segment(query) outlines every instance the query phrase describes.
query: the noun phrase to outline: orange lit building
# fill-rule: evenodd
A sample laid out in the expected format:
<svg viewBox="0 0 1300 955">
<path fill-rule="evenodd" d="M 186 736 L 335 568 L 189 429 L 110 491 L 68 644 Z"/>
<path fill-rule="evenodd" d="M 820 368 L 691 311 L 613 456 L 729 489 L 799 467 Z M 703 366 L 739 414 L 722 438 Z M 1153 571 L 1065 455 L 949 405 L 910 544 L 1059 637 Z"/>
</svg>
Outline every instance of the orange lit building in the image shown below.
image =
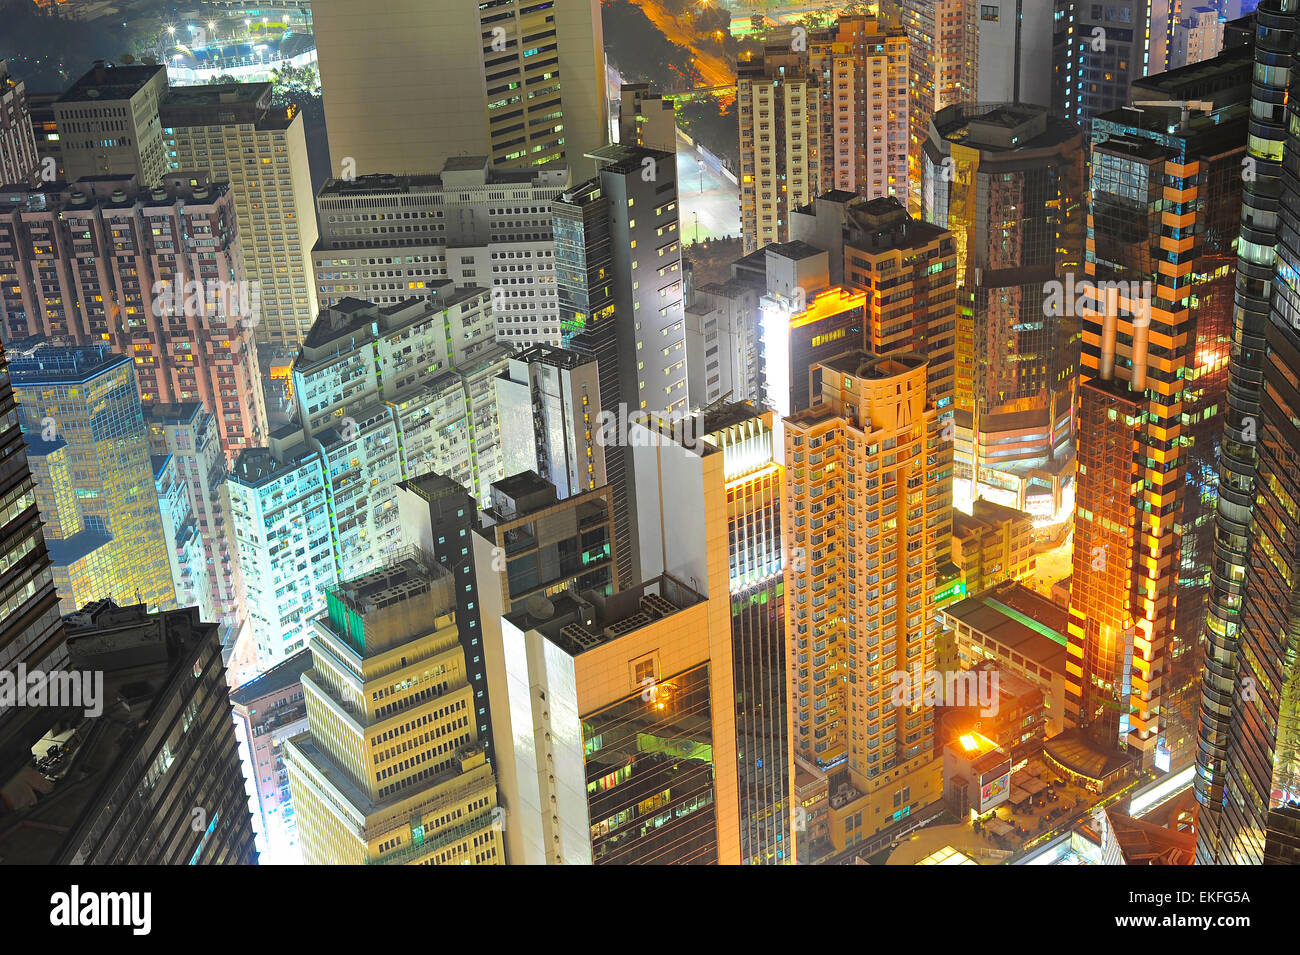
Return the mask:
<svg viewBox="0 0 1300 955">
<path fill-rule="evenodd" d="M 812 376 L 821 383 L 815 404 L 785 420 L 786 490 L 783 520 L 787 538 L 786 595 L 792 753 L 828 777 L 830 838 L 836 851 L 858 843 L 941 797 L 941 765 L 933 759 L 934 713 L 921 699 L 894 696 L 897 676 L 917 663 L 924 671 L 935 667 L 935 637 L 940 626 L 935 607 L 939 545 L 951 530 L 926 520 L 934 476 L 927 447 L 938 411 L 927 398 L 927 365 L 923 355 L 905 354 L 883 357 L 855 350 L 813 366 Z"/>
</svg>

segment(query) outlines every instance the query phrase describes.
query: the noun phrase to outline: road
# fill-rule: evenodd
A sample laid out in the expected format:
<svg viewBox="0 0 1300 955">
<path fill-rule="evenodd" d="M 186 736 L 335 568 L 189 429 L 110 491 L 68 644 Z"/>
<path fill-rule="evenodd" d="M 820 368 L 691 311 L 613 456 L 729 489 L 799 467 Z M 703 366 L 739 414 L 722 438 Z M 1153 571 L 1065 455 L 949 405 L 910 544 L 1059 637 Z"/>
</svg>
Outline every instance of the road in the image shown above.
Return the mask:
<svg viewBox="0 0 1300 955">
<path fill-rule="evenodd" d="M 679 131 L 677 144 L 678 190 L 682 213 L 679 221 L 683 243 L 688 244 L 704 239 L 740 235 L 739 195 L 737 186 L 723 175 L 711 161 L 701 162 L 698 154 Z"/>
<path fill-rule="evenodd" d="M 735 73 L 725 56 L 713 51 L 702 50 L 697 46 L 695 33 L 684 26 L 661 6 L 651 0 L 640 0 L 637 4 L 641 10 L 669 40 L 691 50 L 694 55 L 694 64 L 703 80 L 702 86 L 727 86 L 735 83 Z"/>
</svg>

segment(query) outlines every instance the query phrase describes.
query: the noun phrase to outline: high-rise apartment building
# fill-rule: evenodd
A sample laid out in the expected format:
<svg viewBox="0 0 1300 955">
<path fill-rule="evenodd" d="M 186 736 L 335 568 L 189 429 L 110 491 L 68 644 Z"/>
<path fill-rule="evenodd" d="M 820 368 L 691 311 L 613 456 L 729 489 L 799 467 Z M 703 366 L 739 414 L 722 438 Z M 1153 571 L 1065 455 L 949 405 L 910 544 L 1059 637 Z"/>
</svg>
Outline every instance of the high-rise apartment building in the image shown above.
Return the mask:
<svg viewBox="0 0 1300 955">
<path fill-rule="evenodd" d="M 274 106 L 271 82 L 172 87 L 160 104 L 160 117 L 169 170 L 207 170 L 213 180 L 229 183 L 248 282 L 257 283 L 260 311 L 254 330 L 257 341 L 279 346 L 295 347 L 309 330 L 318 310 L 310 255 L 318 236 L 303 118 L 294 107 Z"/>
<path fill-rule="evenodd" d="M 325 100 L 333 171 L 340 176 L 382 173 L 428 173 L 440 168 L 449 156 L 488 154 L 495 165 L 526 167 L 565 158 L 574 174 L 581 169 L 584 156 L 607 141 L 606 77 L 600 3 L 595 0 L 575 0 L 561 4 L 508 0 L 482 5 L 461 0 L 436 6 L 421 0 L 389 0 L 379 10 L 357 5 L 350 0 L 318 0 L 313 6 L 314 33 Z"/>
<path fill-rule="evenodd" d="M 434 304 L 418 299 L 383 307 L 350 299 L 324 311 L 302 345 L 292 371 L 296 422 L 271 434 L 271 447 L 242 453 L 227 480 L 232 534 L 244 583 L 248 612 L 260 664 L 265 668 L 302 648 L 309 619 L 324 610 L 325 588 L 374 570 L 403 544 L 396 495 L 398 482 L 438 467 L 485 505 L 501 468 L 495 382 L 506 366 L 505 350 L 493 342 L 487 291 L 478 288 Z"/>
<path fill-rule="evenodd" d="M 953 513 L 953 561 L 961 568 L 965 595 L 973 596 L 1008 580 L 1016 580 L 1028 576 L 1036 566 L 1033 553 L 1032 518 L 1027 514 L 985 499 L 978 499 L 973 502 L 971 514 Z"/>
<path fill-rule="evenodd" d="M 293 395 L 300 423 L 307 438 L 335 430 L 345 439 L 367 429 L 374 416 L 392 419 L 400 439 L 380 453 L 401 462 L 404 476 L 439 467 L 483 502 L 488 501 L 488 485 L 502 474 L 495 380 L 506 368 L 507 352 L 493 341 L 490 297 L 486 289 L 472 288 L 432 302 L 414 298 L 386 307 L 348 298 L 324 310 L 303 343 L 293 366 Z M 381 495 L 393 492 L 381 485 Z"/>
<path fill-rule="evenodd" d="M 979 50 L 980 33 L 978 16 L 981 5 L 977 0 L 900 0 L 902 23 L 908 39 L 909 101 L 909 145 L 908 156 L 909 184 L 908 207 L 910 214 L 921 215 L 922 155 L 930 123 L 935 114 L 950 105 L 972 102 L 978 98 Z"/>
<path fill-rule="evenodd" d="M 105 344 L 132 359 L 143 404 L 199 401 L 216 417 L 222 446 L 229 462 L 244 448 L 265 444 L 267 423 L 252 325 L 258 309 L 254 287 L 246 277 L 232 194 L 224 183 L 210 183 L 203 173 L 167 173 L 155 189 L 140 189 L 130 177 L 102 178 L 49 189 L 17 190 L 0 196 L 0 333 L 11 343 L 36 334 L 78 345 Z"/>
<path fill-rule="evenodd" d="M 571 350 L 535 345 L 509 358 L 506 371 L 496 379 L 496 396 L 501 432 L 502 472 L 508 476 L 531 470 L 553 484 L 560 498 L 606 485 L 606 419 L 602 418 L 597 360 L 592 356 Z"/>
<path fill-rule="evenodd" d="M 741 230 L 746 253 L 789 238 L 789 221 L 792 210 L 809 202 L 819 189 L 822 158 L 822 100 L 820 72 L 811 66 L 807 52 L 793 49 L 796 43 L 793 37 L 768 42 L 760 59 L 739 62 L 737 74 L 737 105 L 741 181 L 740 204 Z"/>
<path fill-rule="evenodd" d="M 25 83 L 10 72 L 8 61 L 0 58 L 0 184 L 16 183 L 29 180 L 40 172 L 32 119 L 29 109 Z"/>
<path fill-rule="evenodd" d="M 560 196 L 569 178 L 565 164 L 520 169 L 493 166 L 484 156 L 454 156 L 447 158 L 437 175 L 368 175 L 354 179 L 329 179 L 317 197 L 321 237 L 312 252 L 316 287 L 323 308 L 350 297 L 387 305 L 416 297 L 435 298 L 469 288 L 491 288 L 496 338 L 509 345 L 560 344 L 561 333 L 553 253 L 551 202 Z"/>
<path fill-rule="evenodd" d="M 937 619 L 938 546 L 952 531 L 927 521 L 927 505 L 937 480 L 927 456 L 937 410 L 927 397 L 926 358 L 913 353 L 881 357 L 859 349 L 817 364 L 822 390 L 811 407 L 786 419 L 784 431 L 786 469 L 782 521 L 788 546 L 785 579 L 791 753 L 828 779 L 833 846 L 843 850 L 941 797 L 940 772 L 934 757 L 934 712 L 919 692 L 897 699 L 896 673 L 934 668 Z"/>
<path fill-rule="evenodd" d="M 1300 30 L 1300 6 L 1279 1 L 1263 3 L 1253 19 L 1258 31 L 1249 60 L 1257 78 L 1251 88 L 1251 124 L 1246 156 L 1253 175 L 1244 181 L 1228 380 L 1215 515 L 1214 569 L 1205 628 L 1206 642 L 1195 787 L 1201 810 L 1198 829 L 1198 862 L 1219 862 L 1221 821 L 1234 699 L 1243 597 L 1245 592 L 1261 424 L 1264 359 L 1276 260 L 1283 159 L 1296 140 L 1287 133 L 1287 104 L 1293 41 Z"/>
<path fill-rule="evenodd" d="M 1068 519 L 1074 467 L 1075 412 L 1078 369 L 1078 321 L 1073 311 L 1045 309 L 1046 296 L 1060 276 L 1080 271 L 1084 247 L 1083 143 L 1075 123 L 1051 117 L 1046 108 L 1019 103 L 949 106 L 933 116 L 923 158 L 923 218 L 950 231 L 957 245 L 957 280 L 971 310 L 958 313 L 958 366 L 969 373 L 957 376 L 957 424 L 962 446 L 969 434 L 970 450 L 959 475 L 958 499 L 965 510 L 974 498 L 985 497 L 1028 512 L 1046 523 Z"/>
<path fill-rule="evenodd" d="M 301 676 L 309 730 L 285 741 L 285 759 L 304 862 L 314 865 L 347 864 L 410 865 L 505 864 L 496 782 L 473 719 L 473 694 L 456 616 L 453 578 L 417 549 L 382 569 L 330 589 L 326 614 L 314 620 L 310 641 L 312 667 Z"/>
<path fill-rule="evenodd" d="M 40 93 L 28 91 L 26 98 L 27 106 L 32 126 L 36 152 L 41 171 L 41 179 L 51 181 L 68 181 L 62 159 L 62 147 L 54 111 L 54 105 L 61 93 Z"/>
<path fill-rule="evenodd" d="M 310 650 L 302 650 L 231 692 L 230 696 L 244 776 L 252 790 L 250 796 L 256 845 L 262 864 L 280 864 L 301 862 L 296 823 L 284 754 L 283 742 L 308 730 L 301 674 L 313 664 Z"/>
<path fill-rule="evenodd" d="M 227 533 L 227 507 L 222 498 L 222 485 L 226 476 L 226 465 L 217 434 L 216 419 L 197 402 L 175 404 L 156 404 L 147 409 L 146 416 L 151 454 L 169 455 L 175 463 L 178 480 L 184 487 L 205 553 L 204 578 L 215 619 L 221 623 L 223 644 L 229 648 L 245 619 L 243 584 Z"/>
<path fill-rule="evenodd" d="M 1187 764 L 1194 755 L 1201 655 L 1198 651 L 1212 567 L 1213 523 L 1199 502 L 1213 499 L 1230 340 L 1230 309 L 1248 108 L 1244 92 L 1224 105 L 1176 103 L 1115 111 L 1094 117 L 1086 265 L 1088 286 L 1058 304 L 1082 313 L 1083 335 L 1075 525 L 1070 599 L 1068 712 L 1081 731 L 1079 743 L 1095 753 L 1133 758 L 1144 768 Z M 1063 746 L 1058 762 L 1071 759 Z"/>
<path fill-rule="evenodd" d="M 206 567 L 206 547 L 193 512 L 187 487 L 181 476 L 179 462 L 169 454 L 151 456 L 155 490 L 162 518 L 162 526 L 175 594 L 175 605 L 182 608 L 195 607 L 203 623 L 216 621 Z"/>
<path fill-rule="evenodd" d="M 142 186 L 151 187 L 160 183 L 170 167 L 159 115 L 159 105 L 167 91 L 167 67 L 159 65 L 105 66 L 103 60 L 98 62 L 53 102 L 53 109 L 66 181 L 73 182 L 87 177 L 114 176 L 135 177 Z"/>
<path fill-rule="evenodd" d="M 62 712 L 33 708 L 44 716 L 43 741 L 27 753 L 29 767 L 43 777 L 44 795 L 5 813 L 0 855 L 11 864 L 76 865 L 253 865 L 258 859 L 227 697 L 221 644 L 215 624 L 200 622 L 196 608 L 148 613 L 143 605 L 119 606 L 106 599 L 88 605 L 64 620 L 70 664 L 77 670 L 102 674 L 103 699 L 117 701 L 99 713 L 68 720 Z"/>
<path fill-rule="evenodd" d="M 10 353 L 10 372 L 18 404 L 18 419 L 27 437 L 38 506 L 46 523 L 46 538 L 63 611 L 68 614 L 95 600 L 110 599 L 142 603 L 153 611 L 174 609 L 176 596 L 150 459 L 147 432 L 130 359 L 110 352 L 106 346 L 60 347 L 38 342 Z"/>
<path fill-rule="evenodd" d="M 1180 14 L 1176 10 L 1173 21 L 1169 64 L 1170 70 L 1215 58 L 1223 47 L 1224 29 L 1224 20 L 1214 6 L 1194 6 Z"/>
</svg>

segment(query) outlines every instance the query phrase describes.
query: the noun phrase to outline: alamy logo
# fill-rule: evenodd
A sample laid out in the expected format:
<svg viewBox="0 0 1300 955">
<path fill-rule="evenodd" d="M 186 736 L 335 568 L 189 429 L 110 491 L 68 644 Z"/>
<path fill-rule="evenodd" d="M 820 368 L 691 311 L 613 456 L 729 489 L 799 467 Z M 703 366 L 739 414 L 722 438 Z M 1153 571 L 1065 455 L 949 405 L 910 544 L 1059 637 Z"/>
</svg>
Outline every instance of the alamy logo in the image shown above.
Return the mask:
<svg viewBox="0 0 1300 955">
<path fill-rule="evenodd" d="M 936 706 L 980 706 L 980 716 L 989 717 L 997 714 L 999 707 L 999 672 L 994 669 L 959 671 L 924 670 L 918 661 L 908 670 L 895 671 L 891 676 L 894 684 L 890 699 L 895 707 Z"/>
<path fill-rule="evenodd" d="M 1045 295 L 1043 309 L 1046 316 L 1061 316 L 1082 317 L 1101 308 L 1111 291 L 1116 293 L 1117 298 L 1127 301 L 1135 326 L 1142 327 L 1150 324 L 1153 287 L 1151 281 L 1096 281 L 1086 278 L 1076 281 L 1074 273 L 1066 273 L 1064 282 L 1054 280 L 1044 283 Z"/>
<path fill-rule="evenodd" d="M 36 707 L 81 708 L 86 717 L 95 718 L 103 713 L 103 672 L 99 671 L 28 670 L 25 664 L 20 661 L 14 670 L 0 670 L 0 711 L 9 707 Z"/>
<path fill-rule="evenodd" d="M 255 327 L 260 317 L 260 282 L 232 282 L 210 279 L 205 282 L 191 281 L 176 283 L 167 280 L 155 282 L 152 288 L 152 314 L 158 317 L 184 316 L 191 318 L 219 317 L 229 321 L 237 319 L 243 327 Z"/>
<path fill-rule="evenodd" d="M 638 447 L 679 445 L 689 450 L 697 450 L 703 446 L 702 417 L 698 415 L 675 413 L 664 414 L 638 410 L 632 411 L 622 402 L 617 411 L 602 410 L 597 419 L 599 429 L 596 433 L 596 443 L 604 447 L 623 446 Z"/>
<path fill-rule="evenodd" d="M 130 892 L 82 891 L 75 883 L 68 892 L 56 892 L 51 897 L 50 925 L 58 927 L 100 926 L 124 926 L 132 928 L 134 935 L 141 936 L 151 934 L 151 892 Z"/>
</svg>

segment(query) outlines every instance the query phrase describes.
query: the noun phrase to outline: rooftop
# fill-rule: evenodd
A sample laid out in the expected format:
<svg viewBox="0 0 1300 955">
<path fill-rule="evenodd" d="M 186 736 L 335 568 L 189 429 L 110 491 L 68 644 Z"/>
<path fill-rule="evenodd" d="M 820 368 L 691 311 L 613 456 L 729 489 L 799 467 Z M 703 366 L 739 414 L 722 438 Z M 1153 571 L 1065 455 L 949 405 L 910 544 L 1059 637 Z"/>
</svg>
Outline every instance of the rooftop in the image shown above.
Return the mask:
<svg viewBox="0 0 1300 955">
<path fill-rule="evenodd" d="M 161 73 L 165 73 L 165 67 L 160 65 L 147 65 L 107 66 L 101 61 L 80 77 L 56 102 L 65 103 L 92 100 L 125 100 L 131 98 Z"/>
<path fill-rule="evenodd" d="M 1070 120 L 1050 115 L 1046 108 L 1029 104 L 1011 103 L 961 103 L 948 106 L 933 115 L 931 124 L 940 137 L 950 142 L 989 152 L 1012 152 L 1052 148 L 1081 136 L 1081 129 Z"/>
<path fill-rule="evenodd" d="M 643 168 L 643 160 L 648 157 L 657 161 L 672 162 L 675 173 L 675 158 L 673 153 L 637 145 L 610 144 L 587 153 L 587 157 L 596 160 L 602 172 L 606 170 L 623 175 L 633 172 L 639 173 Z"/>
<path fill-rule="evenodd" d="M 1068 611 L 1018 583 L 1007 583 L 981 595 L 964 599 L 943 609 L 941 613 L 1017 653 L 1054 673 L 1065 673 Z"/>
<path fill-rule="evenodd" d="M 537 630 L 559 649 L 574 657 L 702 602 L 702 596 L 670 575 L 666 574 L 608 597 L 592 591 L 581 594 L 566 590 L 550 599 L 538 596 L 530 599 L 525 610 L 510 614 L 506 618 L 521 631 Z"/>
<path fill-rule="evenodd" d="M 15 387 L 28 387 L 46 384 L 83 383 L 123 365 L 131 366 L 129 356 L 114 353 L 108 346 L 58 346 L 40 338 L 30 338 L 9 346 L 8 353 L 11 376 Z"/>
<path fill-rule="evenodd" d="M 257 700 L 282 691 L 301 682 L 302 674 L 312 666 L 312 651 L 304 648 L 231 692 L 230 697 L 233 704 L 247 705 Z"/>
<path fill-rule="evenodd" d="M 329 179 L 318 193 L 318 198 L 337 198 L 429 192 L 433 193 L 494 185 L 533 186 L 537 188 L 559 189 L 567 182 L 568 168 L 564 163 L 556 162 L 534 167 L 504 168 L 492 166 L 488 156 L 453 156 L 447 158 L 441 173 L 405 174 L 382 173 L 359 176 L 352 179 Z"/>
<path fill-rule="evenodd" d="M 919 368 L 923 368 L 927 363 L 927 357 L 918 353 L 900 353 L 887 356 L 881 356 L 862 350 L 856 350 L 835 356 L 822 362 L 823 367 L 846 375 L 873 380 L 879 380 L 901 375 Z"/>
</svg>

